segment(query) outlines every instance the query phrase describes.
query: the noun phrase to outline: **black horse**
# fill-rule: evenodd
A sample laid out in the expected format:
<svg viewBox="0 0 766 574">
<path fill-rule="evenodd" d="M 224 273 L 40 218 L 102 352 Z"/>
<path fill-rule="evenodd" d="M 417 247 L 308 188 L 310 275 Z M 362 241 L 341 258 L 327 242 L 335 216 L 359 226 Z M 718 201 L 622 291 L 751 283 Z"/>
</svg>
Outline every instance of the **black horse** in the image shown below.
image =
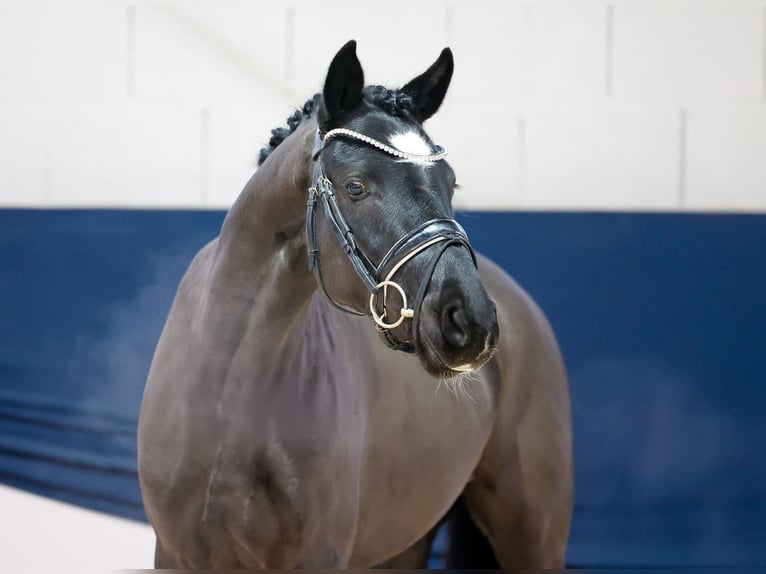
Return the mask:
<svg viewBox="0 0 766 574">
<path fill-rule="evenodd" d="M 332 60 L 323 89 L 291 120 L 290 130 L 276 131 L 261 165 L 226 216 L 220 235 L 198 253 L 180 284 L 153 361 L 144 396 L 139 427 L 139 470 L 145 508 L 157 536 L 155 566 L 196 568 L 425 566 L 434 530 L 458 498 L 489 541 L 502 567 L 562 567 L 572 508 L 572 449 L 567 378 L 557 343 L 545 317 L 527 294 L 498 267 L 473 251 L 462 228 L 453 219 L 454 172 L 421 125 L 440 108 L 453 72 L 453 55 L 447 48 L 427 71 L 398 90 L 365 85 L 354 42 L 347 43 Z"/>
</svg>

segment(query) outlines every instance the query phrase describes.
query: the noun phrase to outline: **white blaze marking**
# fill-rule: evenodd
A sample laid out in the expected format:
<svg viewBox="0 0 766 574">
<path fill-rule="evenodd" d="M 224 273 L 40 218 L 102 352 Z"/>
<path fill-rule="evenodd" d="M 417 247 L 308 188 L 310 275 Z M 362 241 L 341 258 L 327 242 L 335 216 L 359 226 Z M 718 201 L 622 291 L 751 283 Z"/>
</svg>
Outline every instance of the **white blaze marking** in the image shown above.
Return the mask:
<svg viewBox="0 0 766 574">
<path fill-rule="evenodd" d="M 426 140 L 419 134 L 413 131 L 392 134 L 389 139 L 389 143 L 395 148 L 403 152 L 413 154 L 425 156 L 433 154 L 433 150 Z M 419 163 L 417 160 L 405 160 L 404 161 L 413 161 Z"/>
</svg>

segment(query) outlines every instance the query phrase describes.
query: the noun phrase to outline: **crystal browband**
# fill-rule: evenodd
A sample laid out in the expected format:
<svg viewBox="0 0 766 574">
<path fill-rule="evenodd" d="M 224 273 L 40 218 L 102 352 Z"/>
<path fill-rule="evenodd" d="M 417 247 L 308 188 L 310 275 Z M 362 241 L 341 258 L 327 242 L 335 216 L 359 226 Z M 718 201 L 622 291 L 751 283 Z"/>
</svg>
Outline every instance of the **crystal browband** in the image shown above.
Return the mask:
<svg viewBox="0 0 766 574">
<path fill-rule="evenodd" d="M 405 152 L 360 133 L 346 128 L 336 128 L 327 132 L 321 140 L 325 144 L 331 139 L 338 136 L 346 136 L 361 141 L 378 149 L 388 154 L 401 159 L 427 163 L 435 162 L 443 159 L 447 156 L 447 152 L 440 146 L 435 146 L 437 151 L 432 154 L 424 155 Z"/>
</svg>

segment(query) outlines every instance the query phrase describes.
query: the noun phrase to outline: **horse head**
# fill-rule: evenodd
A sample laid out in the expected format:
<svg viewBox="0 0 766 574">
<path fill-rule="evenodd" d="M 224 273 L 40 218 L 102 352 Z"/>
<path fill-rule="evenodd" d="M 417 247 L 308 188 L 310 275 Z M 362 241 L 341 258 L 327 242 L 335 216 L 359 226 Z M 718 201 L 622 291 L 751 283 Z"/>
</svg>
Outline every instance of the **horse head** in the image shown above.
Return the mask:
<svg viewBox="0 0 766 574">
<path fill-rule="evenodd" d="M 417 354 L 427 372 L 444 378 L 475 370 L 490 358 L 498 343 L 499 331 L 495 305 L 482 283 L 476 265 L 476 258 L 464 231 L 453 218 L 452 198 L 456 187 L 455 173 L 445 158 L 446 154 L 427 134 L 422 124 L 437 112 L 445 96 L 453 73 L 453 54 L 446 48 L 428 69 L 396 91 L 375 85 L 365 86 L 363 70 L 357 57 L 355 41 L 349 42 L 336 54 L 328 70 L 318 111 L 307 222 L 309 260 L 322 290 L 337 307 L 353 313 L 371 315 L 389 347 Z"/>
</svg>

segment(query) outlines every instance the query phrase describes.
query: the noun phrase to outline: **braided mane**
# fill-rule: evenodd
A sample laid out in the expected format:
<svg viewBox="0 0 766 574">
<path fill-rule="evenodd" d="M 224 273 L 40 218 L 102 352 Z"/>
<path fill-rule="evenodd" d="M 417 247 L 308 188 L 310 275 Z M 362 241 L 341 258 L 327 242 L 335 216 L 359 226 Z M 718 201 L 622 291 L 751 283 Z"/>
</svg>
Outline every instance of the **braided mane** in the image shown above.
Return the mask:
<svg viewBox="0 0 766 574">
<path fill-rule="evenodd" d="M 397 90 L 393 90 L 379 85 L 370 85 L 363 88 L 363 98 L 365 102 L 392 116 L 399 117 L 412 110 L 413 104 L 411 95 Z M 280 144 L 306 120 L 315 115 L 321 101 L 321 93 L 316 93 L 309 99 L 286 120 L 287 127 L 282 126 L 272 129 L 268 145 L 260 150 L 257 163 L 259 167 L 273 151 Z"/>
</svg>

